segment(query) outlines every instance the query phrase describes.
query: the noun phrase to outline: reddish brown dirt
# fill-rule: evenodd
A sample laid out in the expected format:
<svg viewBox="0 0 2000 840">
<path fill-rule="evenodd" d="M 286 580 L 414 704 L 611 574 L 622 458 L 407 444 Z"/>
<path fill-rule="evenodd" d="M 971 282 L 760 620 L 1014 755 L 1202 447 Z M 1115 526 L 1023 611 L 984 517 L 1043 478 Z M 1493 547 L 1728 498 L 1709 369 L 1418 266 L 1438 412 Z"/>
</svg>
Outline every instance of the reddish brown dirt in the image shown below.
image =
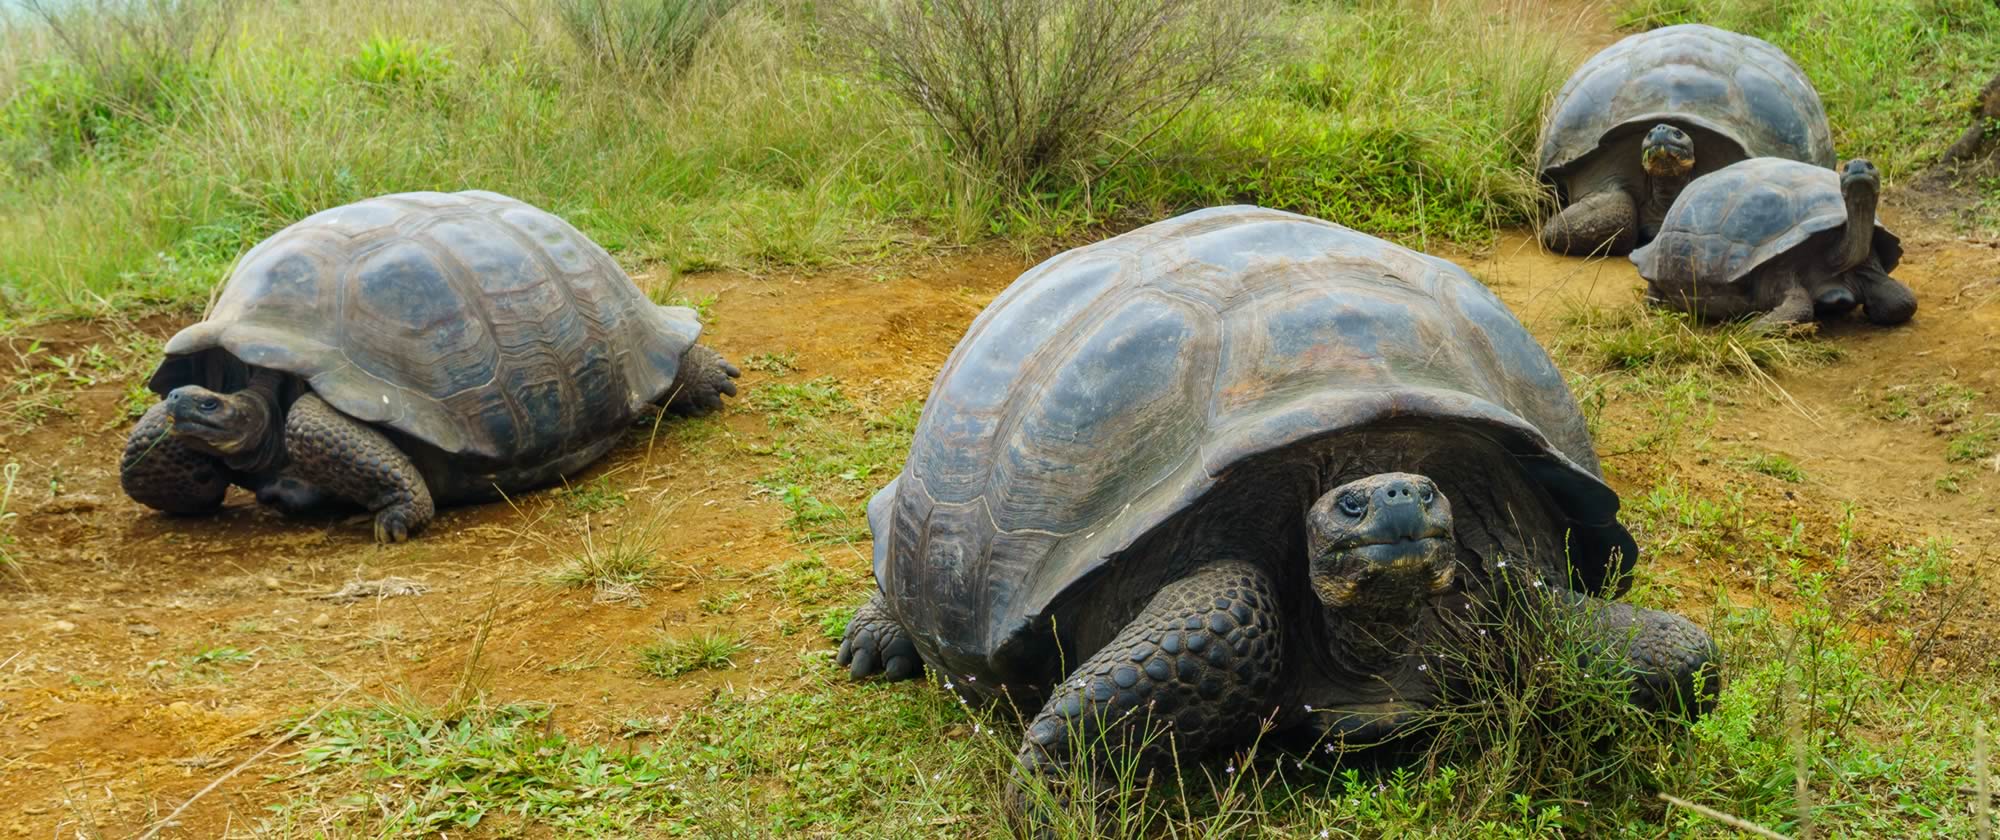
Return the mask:
<svg viewBox="0 0 2000 840">
<path fill-rule="evenodd" d="M 622 509 L 580 517 L 553 491 L 447 512 L 416 542 L 377 547 L 365 521 L 285 521 L 238 494 L 218 517 L 176 520 L 149 512 L 121 496 L 114 471 L 126 420 L 119 403 L 138 370 L 68 391 L 66 411 L 0 431 L 0 461 L 22 464 L 12 503 L 21 569 L 0 580 L 0 804 L 0 827 L 18 836 L 127 836 L 143 829 L 282 733 L 291 720 L 334 699 L 351 703 L 408 688 L 437 697 L 458 680 L 470 645 L 491 610 L 485 679 L 501 699 L 562 699 L 565 732 L 607 738 L 628 719 L 653 717 L 700 701 L 725 684 L 778 690 L 795 678 L 798 654 L 827 648 L 812 631 L 783 638 L 774 628 L 799 612 L 746 582 L 801 553 L 785 525 L 786 509 L 752 485 L 773 463 L 755 448 L 772 437 L 766 419 L 738 398 L 710 440 L 641 432 L 577 483 L 603 478 L 631 499 Z M 1924 301 L 1916 324 L 1892 331 L 1845 325 L 1829 330 L 1847 354 L 1840 362 L 1777 380 L 1799 406 L 1752 391 L 1718 405 L 1712 454 L 1613 453 L 1605 467 L 1627 498 L 1670 475 L 1697 496 L 1738 491 L 1829 538 L 1843 501 L 1854 503 L 1866 546 L 1878 548 L 1928 535 L 1952 537 L 1964 569 L 1989 568 L 2000 533 L 2000 478 L 1993 465 L 1948 466 L 1942 436 L 1875 416 L 1869 397 L 1893 385 L 1953 381 L 1988 393 L 1979 410 L 2000 412 L 2000 249 L 1993 244 L 1909 231 L 1910 253 L 1900 275 Z M 881 407 L 920 397 L 972 317 L 1027 264 L 998 252 L 973 252 L 884 275 L 849 270 L 814 276 L 714 274 L 684 279 L 684 289 L 716 296 L 707 340 L 739 362 L 759 353 L 796 353 L 797 369 L 782 380 L 835 376 L 859 403 Z M 1548 341 L 1568 307 L 1627 305 L 1640 285 L 1628 262 L 1554 258 L 1514 233 L 1483 254 L 1458 256 Z M 545 576 L 578 546 L 660 518 L 661 552 L 677 571 L 639 602 L 598 603 L 590 591 L 551 586 Z M 663 681 L 638 674 L 630 650 L 662 626 L 743 629 L 753 645 L 736 668 Z M 284 791 L 257 781 L 277 767 L 283 748 L 196 805 L 164 836 L 213 837 L 250 824 Z M 1733 588 L 1744 571 L 1684 554 L 1659 558 L 1682 591 L 1698 601 L 1712 582 Z M 339 604 L 317 598 L 348 582 L 392 575 L 428 582 L 428 594 Z M 63 323 L 32 331 L 54 355 L 117 342 L 125 326 Z M 1938 659 L 1981 657 L 1992 633 L 1983 604 L 1952 622 Z M 1724 464 L 1738 449 L 1788 455 L 1806 471 L 1805 483 L 1790 486 Z M 866 545 L 825 550 L 829 563 L 864 577 Z M 717 616 L 698 608 L 702 597 L 741 588 L 750 597 Z M 186 319 L 162 317 L 132 327 L 157 341 Z M 745 395 L 780 377 L 746 369 Z M 1939 491 L 1937 478 L 1958 469 L 1960 492 Z M 1881 557 L 1864 574 L 1894 574 Z M 222 647 L 244 652 L 238 657 L 199 655 Z"/>
</svg>

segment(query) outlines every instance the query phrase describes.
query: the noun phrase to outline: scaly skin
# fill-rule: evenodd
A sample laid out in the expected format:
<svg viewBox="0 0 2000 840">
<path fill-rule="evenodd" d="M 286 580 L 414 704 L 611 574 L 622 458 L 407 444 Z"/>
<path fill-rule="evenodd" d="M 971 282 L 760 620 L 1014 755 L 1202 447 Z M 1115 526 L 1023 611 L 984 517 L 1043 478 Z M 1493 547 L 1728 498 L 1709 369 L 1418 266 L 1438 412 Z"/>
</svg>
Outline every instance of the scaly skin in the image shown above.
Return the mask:
<svg viewBox="0 0 2000 840">
<path fill-rule="evenodd" d="M 120 464 L 121 486 L 130 497 L 154 509 L 173 514 L 195 514 L 212 512 L 220 507 L 232 479 L 221 458 L 195 450 L 173 436 L 165 402 L 159 402 L 148 409 L 130 434 Z"/>
<path fill-rule="evenodd" d="M 427 486 L 412 461 L 381 433 L 334 410 L 315 394 L 301 396 L 290 408 L 285 425 L 285 444 L 292 474 L 318 488 L 361 505 L 375 513 L 375 537 L 380 542 L 403 542 L 423 528 L 434 517 L 435 509 Z"/>
<path fill-rule="evenodd" d="M 736 396 L 737 388 L 733 380 L 740 375 L 740 370 L 711 348 L 699 344 L 690 346 L 683 356 L 676 379 L 668 393 L 667 410 L 679 416 L 698 416 L 723 409 L 723 395 Z"/>
</svg>

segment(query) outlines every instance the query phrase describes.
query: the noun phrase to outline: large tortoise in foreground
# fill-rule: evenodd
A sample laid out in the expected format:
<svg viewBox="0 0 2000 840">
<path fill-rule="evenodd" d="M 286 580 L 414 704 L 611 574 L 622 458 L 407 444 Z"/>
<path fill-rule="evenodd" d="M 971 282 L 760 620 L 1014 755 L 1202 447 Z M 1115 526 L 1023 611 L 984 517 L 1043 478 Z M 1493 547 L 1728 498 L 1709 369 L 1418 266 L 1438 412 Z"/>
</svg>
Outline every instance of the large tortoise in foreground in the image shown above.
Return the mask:
<svg viewBox="0 0 2000 840">
<path fill-rule="evenodd" d="M 377 539 L 402 541 L 432 519 L 436 505 L 476 500 L 547 484 L 600 458 L 651 403 L 685 414 L 717 409 L 738 369 L 695 341 L 701 329 L 691 309 L 652 304 L 603 250 L 560 218 L 512 198 L 489 192 L 393 194 L 326 210 L 282 230 L 242 256 L 205 318 L 171 338 L 149 388 L 165 398 L 147 411 L 130 436 L 121 464 L 121 483 L 131 497 L 155 509 L 182 514 L 215 511 L 232 483 L 257 492 L 259 500 L 290 511 L 343 501 L 373 511 Z"/>
<path fill-rule="evenodd" d="M 1573 255 L 1626 252 L 1651 240 L 1678 194 L 1694 178 L 1753 156 L 1783 157 L 1831 169 L 1836 163 L 1829 125 L 1820 100 L 1800 66 L 1776 46 L 1757 38 L 1700 24 L 1680 24 L 1629 36 L 1591 57 L 1567 81 L 1551 105 L 1541 138 L 1538 174 L 1556 188 L 1561 208 L 1542 228 L 1542 240 L 1549 249 Z"/>
<path fill-rule="evenodd" d="M 1638 549 L 1616 517 L 1620 500 L 1602 479 L 1585 422 L 1552 360 L 1494 295 L 1454 265 L 1320 220 L 1249 206 L 1195 211 L 1057 256 L 1024 274 L 977 318 L 935 382 L 902 473 L 869 502 L 878 593 L 851 621 L 837 657 L 853 674 L 908 678 L 928 667 L 963 694 L 1037 708 L 1019 758 L 1031 772 L 1069 761 L 1074 738 L 1132 734 L 1144 719 L 1170 726 L 1180 752 L 1244 745 L 1267 716 L 1281 729 L 1355 741 L 1391 736 L 1454 679 L 1450 614 L 1491 613 L 1503 590 L 1566 610 L 1587 610 L 1607 666 L 1630 675 L 1636 703 L 1687 710 L 1715 652 L 1705 633 L 1681 616 L 1599 600 L 1621 595 Z M 1144 762 L 1160 760 L 1164 738 L 1141 752 Z"/>
</svg>

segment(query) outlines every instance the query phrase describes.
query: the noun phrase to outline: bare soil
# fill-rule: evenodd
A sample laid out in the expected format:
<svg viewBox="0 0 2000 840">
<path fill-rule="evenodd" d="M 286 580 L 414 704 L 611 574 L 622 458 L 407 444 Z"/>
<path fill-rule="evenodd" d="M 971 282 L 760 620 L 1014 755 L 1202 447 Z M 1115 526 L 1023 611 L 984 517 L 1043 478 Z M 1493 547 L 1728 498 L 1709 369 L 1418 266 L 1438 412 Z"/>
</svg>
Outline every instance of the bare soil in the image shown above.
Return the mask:
<svg viewBox="0 0 2000 840">
<path fill-rule="evenodd" d="M 564 731 L 581 738 L 615 739 L 624 720 L 672 715 L 723 688 L 782 690 L 796 678 L 799 655 L 831 655 L 817 631 L 779 634 L 798 609 L 746 583 L 801 555 L 782 504 L 753 483 L 773 467 L 768 419 L 739 397 L 706 437 L 638 427 L 629 443 L 573 481 L 603 480 L 629 499 L 616 509 L 583 515 L 555 490 L 446 512 L 415 542 L 378 547 L 364 519 L 284 520 L 237 492 L 220 515 L 190 520 L 157 515 L 122 496 L 114 472 L 128 421 L 121 402 L 144 371 L 70 390 L 62 411 L 0 430 L 0 461 L 22 465 L 12 504 L 20 568 L 0 581 L 0 831 L 19 836 L 129 836 L 143 830 L 323 704 L 450 689 L 483 625 L 490 684 L 499 700 L 559 700 Z M 1695 496 L 1744 492 L 1754 508 L 1805 522 L 1816 540 L 1830 540 L 1848 502 L 1865 547 L 1949 536 L 1964 569 L 1989 569 L 2000 534 L 2000 463 L 1948 465 L 1943 454 L 1951 429 L 1880 417 L 1879 398 L 1893 386 L 1950 382 L 2000 396 L 2000 244 L 1900 226 L 1910 248 L 1899 277 L 1914 286 L 1923 304 L 1915 323 L 1895 330 L 1840 324 L 1827 330 L 1846 355 L 1824 367 L 1777 378 L 1777 391 L 1746 386 L 1718 404 L 1712 441 L 1704 452 L 1616 452 L 1627 408 L 1607 406 L 1599 440 L 1613 484 L 1630 499 L 1670 475 Z M 745 396 L 773 383 L 834 376 L 857 402 L 884 407 L 921 396 L 972 317 L 1029 264 L 1010 252 L 978 251 L 882 273 L 852 269 L 812 275 L 707 274 L 681 279 L 681 291 L 715 295 L 706 339 L 739 363 L 755 354 L 794 353 L 795 372 L 745 371 Z M 1573 260 L 1544 254 L 1525 233 L 1508 233 L 1489 253 L 1453 255 L 1500 294 L 1546 343 L 1571 307 L 1630 305 L 1642 284 L 1626 260 Z M 675 572 L 635 600 L 603 602 L 592 591 L 550 584 L 548 574 L 582 546 L 656 519 L 666 523 L 659 547 Z M 638 672 L 631 651 L 662 627 L 733 627 L 752 643 L 735 668 L 662 681 Z M 284 795 L 282 747 L 195 804 L 164 836 L 217 837 L 250 824 Z M 1925 668 L 1985 667 L 2000 631 L 1983 587 L 1923 652 Z M 1746 587 L 1746 570 L 1681 551 L 1652 558 L 1692 604 L 1706 606 L 1710 589 Z M 58 355 L 119 342 L 128 326 L 64 322 L 14 337 Z M 1799 484 L 1747 473 L 1729 462 L 1738 450 L 1785 455 L 1806 474 Z M 396 576 L 428 584 L 423 594 L 326 601 L 345 584 Z M 865 580 L 867 546 L 825 547 L 827 563 Z M 130 325 L 157 342 L 193 318 L 189 314 Z M 701 599 L 740 588 L 748 598 L 712 615 Z M 1856 566 L 1856 575 L 1894 575 L 1887 556 Z M 1944 476 L 1957 475 L 1957 493 L 1938 488 Z M 1989 395 L 1977 410 L 2000 410 Z"/>
</svg>

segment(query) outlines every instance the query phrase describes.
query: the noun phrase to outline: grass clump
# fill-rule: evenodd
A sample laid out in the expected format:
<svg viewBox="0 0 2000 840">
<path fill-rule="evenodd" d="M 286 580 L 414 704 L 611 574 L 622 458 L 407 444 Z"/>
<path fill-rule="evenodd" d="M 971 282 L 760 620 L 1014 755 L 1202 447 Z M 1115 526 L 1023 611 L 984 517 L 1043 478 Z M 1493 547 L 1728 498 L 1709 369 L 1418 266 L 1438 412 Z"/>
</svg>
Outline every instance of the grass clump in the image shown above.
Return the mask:
<svg viewBox="0 0 2000 840">
<path fill-rule="evenodd" d="M 1799 483 L 1805 481 L 1805 473 L 1796 461 L 1784 456 L 1771 453 L 1759 453 L 1744 460 L 1742 465 L 1750 471 L 1773 477 L 1791 483 Z"/>
<path fill-rule="evenodd" d="M 672 679 L 700 670 L 716 670 L 734 667 L 733 657 L 748 649 L 748 644 L 739 634 L 724 630 L 703 630 L 687 636 L 671 633 L 662 633 L 655 640 L 640 647 L 638 653 L 641 671 L 661 679 Z"/>
<path fill-rule="evenodd" d="M 604 602 L 630 601 L 638 598 L 639 590 L 655 585 L 662 574 L 660 555 L 662 537 L 654 524 L 644 526 L 620 528 L 608 539 L 600 539 L 586 526 L 582 542 L 550 577 L 556 585 L 594 589 L 597 600 Z"/>
<path fill-rule="evenodd" d="M 1978 423 L 1951 438 L 1947 445 L 1946 458 L 1955 463 L 1971 462 L 1991 458 L 2000 453 L 2000 419 L 1989 419 Z"/>
<path fill-rule="evenodd" d="M 17 538 L 12 531 L 18 519 L 18 515 L 12 508 L 15 488 L 21 469 L 20 463 L 10 461 L 0 466 L 0 568 L 18 572 L 21 564 L 15 553 Z"/>
<path fill-rule="evenodd" d="M 704 39 L 742 0 L 554 0 L 554 8 L 565 32 L 583 53 L 600 65 L 628 74 L 668 81 L 678 79 L 693 60 Z"/>
<path fill-rule="evenodd" d="M 1685 313 L 1652 306 L 1629 306 L 1609 309 L 1579 307 L 1564 317 L 1565 334 L 1558 340 L 1558 350 L 1577 355 L 1599 370 L 1625 371 L 1659 369 L 1722 375 L 1757 375 L 1816 366 L 1837 359 L 1840 352 L 1832 344 L 1793 333 L 1759 331 L 1746 322 L 1711 326 L 1701 325 Z"/>
<path fill-rule="evenodd" d="M 1112 145 L 1143 121 L 1155 132 L 1204 93 L 1233 79 L 1248 67 L 1268 13 L 1266 4 L 1232 0 L 889 0 L 841 6 L 827 21 L 836 38 L 851 43 L 882 85 L 940 129 L 959 161 L 1008 192 L 1034 190 L 1051 171 L 1087 162 L 1101 154 L 1121 158 L 1129 149 Z"/>
</svg>

